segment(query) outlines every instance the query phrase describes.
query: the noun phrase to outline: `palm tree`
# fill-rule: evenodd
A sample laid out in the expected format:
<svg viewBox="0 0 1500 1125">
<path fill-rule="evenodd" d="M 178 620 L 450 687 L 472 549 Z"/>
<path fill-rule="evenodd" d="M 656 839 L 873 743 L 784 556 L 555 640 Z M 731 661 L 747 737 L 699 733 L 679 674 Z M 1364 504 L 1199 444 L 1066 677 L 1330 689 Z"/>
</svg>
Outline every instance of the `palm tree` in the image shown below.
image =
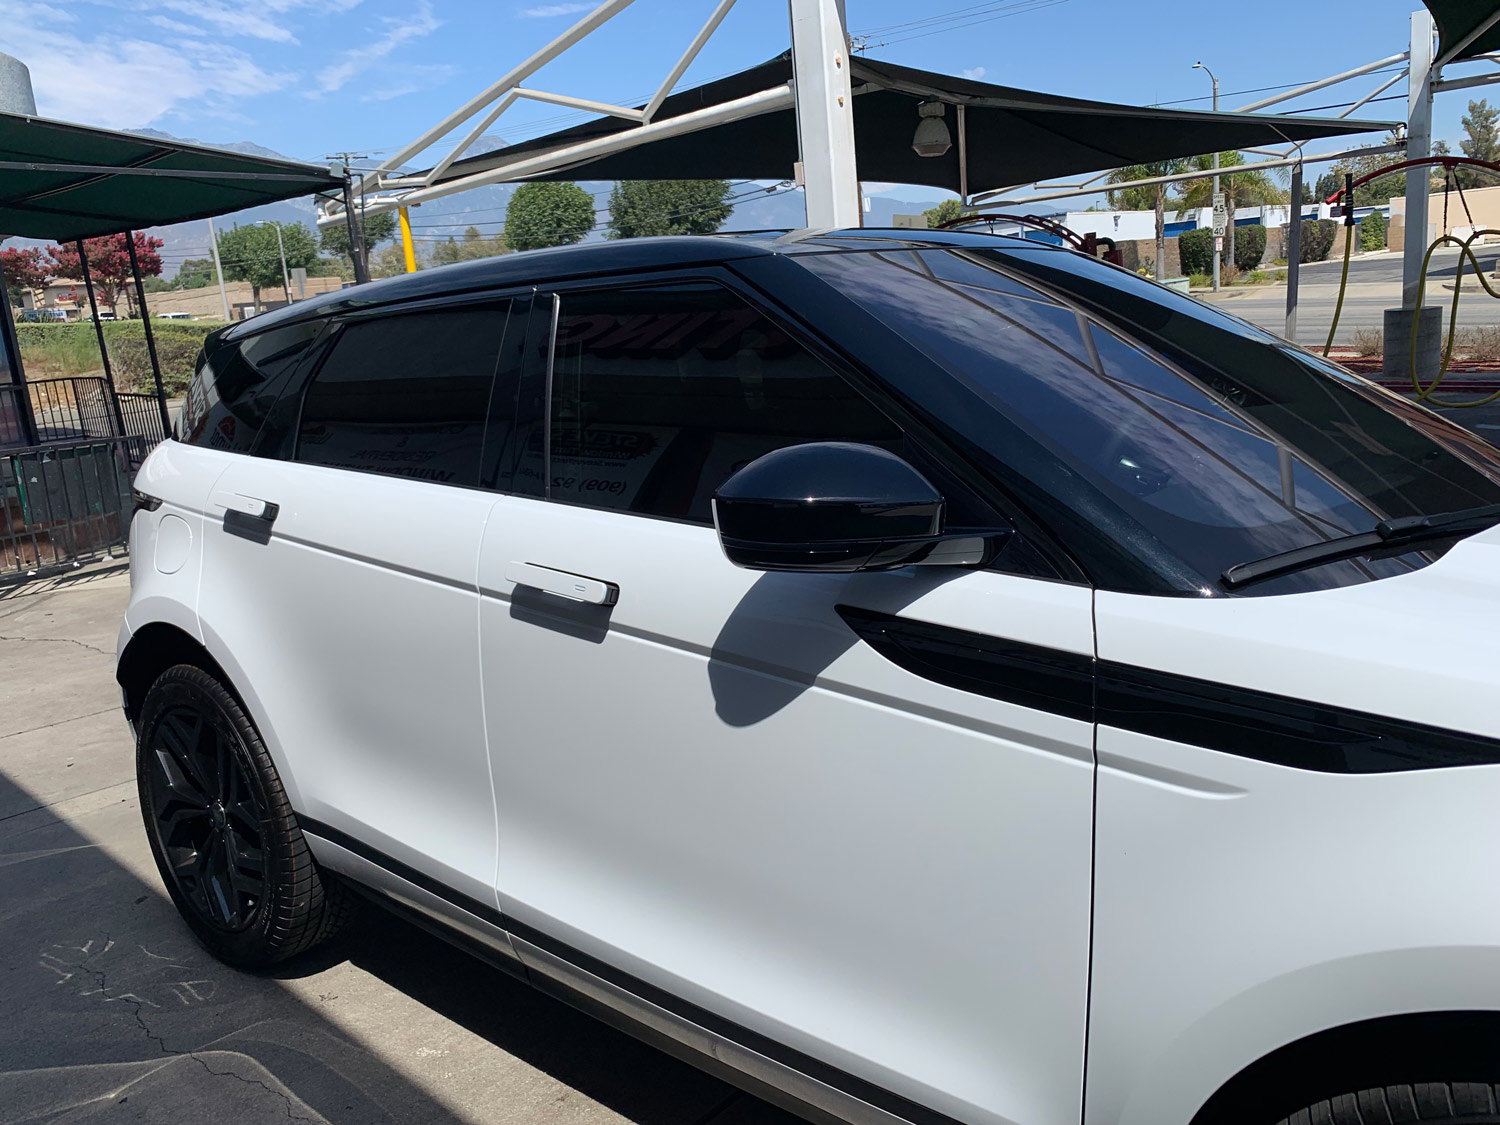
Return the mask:
<svg viewBox="0 0 1500 1125">
<path fill-rule="evenodd" d="M 1265 171 L 1253 169 L 1237 173 L 1220 172 L 1221 189 L 1225 196 L 1226 208 L 1229 218 L 1225 248 L 1227 260 L 1233 265 L 1235 244 L 1233 216 L 1238 205 L 1259 205 L 1285 203 L 1289 194 L 1277 186 Z M 1212 178 L 1184 182 L 1178 204 L 1180 209 L 1189 210 L 1212 206 Z M 1227 151 L 1220 154 L 1221 170 L 1245 164 L 1243 154 L 1237 151 Z M 1189 170 L 1212 170 L 1212 154 L 1196 156 L 1187 162 Z"/>
<path fill-rule="evenodd" d="M 1143 210 L 1149 205 L 1154 208 L 1156 252 L 1154 271 L 1157 280 L 1161 280 L 1164 273 L 1165 243 L 1165 207 L 1168 188 L 1167 183 L 1122 189 L 1108 193 L 1110 205 L 1116 209 Z M 1118 169 L 1110 174 L 1108 182 L 1118 184 L 1136 180 L 1174 175 L 1190 170 L 1185 160 L 1177 159 L 1133 165 Z"/>
</svg>

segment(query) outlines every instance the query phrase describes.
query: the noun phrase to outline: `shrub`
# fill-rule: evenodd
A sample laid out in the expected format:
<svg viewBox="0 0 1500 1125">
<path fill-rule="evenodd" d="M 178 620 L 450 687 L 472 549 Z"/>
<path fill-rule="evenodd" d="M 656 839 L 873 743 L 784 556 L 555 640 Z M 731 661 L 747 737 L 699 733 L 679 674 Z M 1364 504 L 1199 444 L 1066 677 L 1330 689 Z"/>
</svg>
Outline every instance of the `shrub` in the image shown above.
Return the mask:
<svg viewBox="0 0 1500 1125">
<path fill-rule="evenodd" d="M 1241 270 L 1252 270 L 1261 263 L 1266 247 L 1266 228 L 1262 225 L 1257 224 L 1235 228 L 1234 265 Z"/>
<path fill-rule="evenodd" d="M 85 322 L 22 324 L 16 326 L 24 364 L 33 365 L 38 376 L 102 373 L 93 323 Z M 207 321 L 177 322 L 152 319 L 152 328 L 165 389 L 170 396 L 182 393 L 190 382 L 205 335 L 223 325 Z M 117 388 L 122 391 L 154 391 L 154 384 L 142 321 L 136 320 L 106 322 L 104 333 Z"/>
<path fill-rule="evenodd" d="M 1366 357 L 1383 355 L 1383 330 L 1373 328 L 1357 328 L 1354 334 L 1354 348 L 1358 355 Z"/>
<path fill-rule="evenodd" d="M 1360 250 L 1365 251 L 1379 250 L 1385 248 L 1387 235 L 1387 224 L 1383 214 L 1376 210 L 1359 223 L 1360 239 Z"/>
<path fill-rule="evenodd" d="M 1455 350 L 1467 356 L 1470 360 L 1482 362 L 1500 361 L 1500 327 L 1486 326 L 1463 329 L 1460 330 L 1455 342 Z"/>
<path fill-rule="evenodd" d="M 1194 273 L 1189 275 L 1190 282 L 1190 286 L 1194 288 L 1205 288 L 1212 286 L 1212 279 L 1210 275 L 1205 273 Z"/>
<path fill-rule="evenodd" d="M 1178 238 L 1181 271 L 1190 275 L 1196 273 L 1207 273 L 1212 269 L 1213 237 L 1211 229 L 1202 228 L 1181 233 Z"/>
<path fill-rule="evenodd" d="M 1254 284 L 1263 284 L 1269 282 L 1269 276 L 1265 271 L 1255 270 L 1249 274 L 1249 283 Z"/>
<path fill-rule="evenodd" d="M 1300 262 L 1305 264 L 1325 260 L 1331 250 L 1337 229 L 1337 225 L 1332 219 L 1320 219 L 1302 221 Z"/>
<path fill-rule="evenodd" d="M 1282 282 L 1287 280 L 1287 270 L 1283 269 L 1279 269 L 1275 271 L 1274 280 L 1278 282 Z"/>
<path fill-rule="evenodd" d="M 1238 283 L 1240 276 L 1240 271 L 1231 264 L 1227 263 L 1221 263 L 1221 282 L 1226 285 Z"/>
</svg>

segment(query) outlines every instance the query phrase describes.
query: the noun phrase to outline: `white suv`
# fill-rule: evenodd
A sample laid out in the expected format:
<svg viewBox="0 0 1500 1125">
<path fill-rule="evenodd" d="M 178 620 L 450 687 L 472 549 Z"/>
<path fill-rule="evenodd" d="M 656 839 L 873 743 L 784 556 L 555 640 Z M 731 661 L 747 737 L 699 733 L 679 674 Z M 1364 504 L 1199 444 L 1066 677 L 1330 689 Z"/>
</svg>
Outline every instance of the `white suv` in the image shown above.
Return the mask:
<svg viewBox="0 0 1500 1125">
<path fill-rule="evenodd" d="M 854 232 L 630 241 L 474 262 L 329 294 L 210 336 L 179 429 L 140 470 L 118 678 L 135 732 L 144 821 L 167 888 L 197 937 L 227 962 L 256 967 L 304 951 L 340 926 L 355 891 L 436 923 L 474 952 L 816 1121 L 1123 1125 L 1500 1120 L 1500 798 L 1500 453 L 1466 431 L 1219 311 L 1073 252 L 978 235 Z"/>
</svg>

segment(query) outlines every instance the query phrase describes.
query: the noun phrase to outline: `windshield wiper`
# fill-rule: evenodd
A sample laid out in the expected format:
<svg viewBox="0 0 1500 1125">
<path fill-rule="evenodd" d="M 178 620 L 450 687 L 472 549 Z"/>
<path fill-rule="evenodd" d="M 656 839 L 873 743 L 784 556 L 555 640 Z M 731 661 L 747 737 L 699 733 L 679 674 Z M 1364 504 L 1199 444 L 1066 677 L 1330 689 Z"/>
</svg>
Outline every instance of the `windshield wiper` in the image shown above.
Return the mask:
<svg viewBox="0 0 1500 1125">
<path fill-rule="evenodd" d="M 1500 521 L 1500 503 L 1443 514 L 1405 517 L 1380 521 L 1371 531 L 1347 535 L 1233 566 L 1224 572 L 1220 580 L 1225 588 L 1234 589 L 1265 579 L 1394 547 L 1465 536 L 1484 530 Z"/>
</svg>

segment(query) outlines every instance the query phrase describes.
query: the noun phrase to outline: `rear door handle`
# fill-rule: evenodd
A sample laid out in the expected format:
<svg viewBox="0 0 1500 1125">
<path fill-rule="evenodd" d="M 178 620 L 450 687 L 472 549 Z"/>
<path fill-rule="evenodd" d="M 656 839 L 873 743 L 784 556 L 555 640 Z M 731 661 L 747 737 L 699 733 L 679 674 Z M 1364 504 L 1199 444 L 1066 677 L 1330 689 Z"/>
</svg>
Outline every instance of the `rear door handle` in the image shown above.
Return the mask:
<svg viewBox="0 0 1500 1125">
<path fill-rule="evenodd" d="M 210 502 L 217 507 L 258 519 L 262 519 L 269 523 L 274 521 L 279 511 L 278 505 L 259 498 L 226 490 L 215 491 Z"/>
<path fill-rule="evenodd" d="M 543 566 L 513 561 L 507 564 L 504 574 L 506 580 L 522 586 L 526 586 L 582 603 L 605 606 L 615 605 L 619 591 L 615 584 Z"/>
</svg>

